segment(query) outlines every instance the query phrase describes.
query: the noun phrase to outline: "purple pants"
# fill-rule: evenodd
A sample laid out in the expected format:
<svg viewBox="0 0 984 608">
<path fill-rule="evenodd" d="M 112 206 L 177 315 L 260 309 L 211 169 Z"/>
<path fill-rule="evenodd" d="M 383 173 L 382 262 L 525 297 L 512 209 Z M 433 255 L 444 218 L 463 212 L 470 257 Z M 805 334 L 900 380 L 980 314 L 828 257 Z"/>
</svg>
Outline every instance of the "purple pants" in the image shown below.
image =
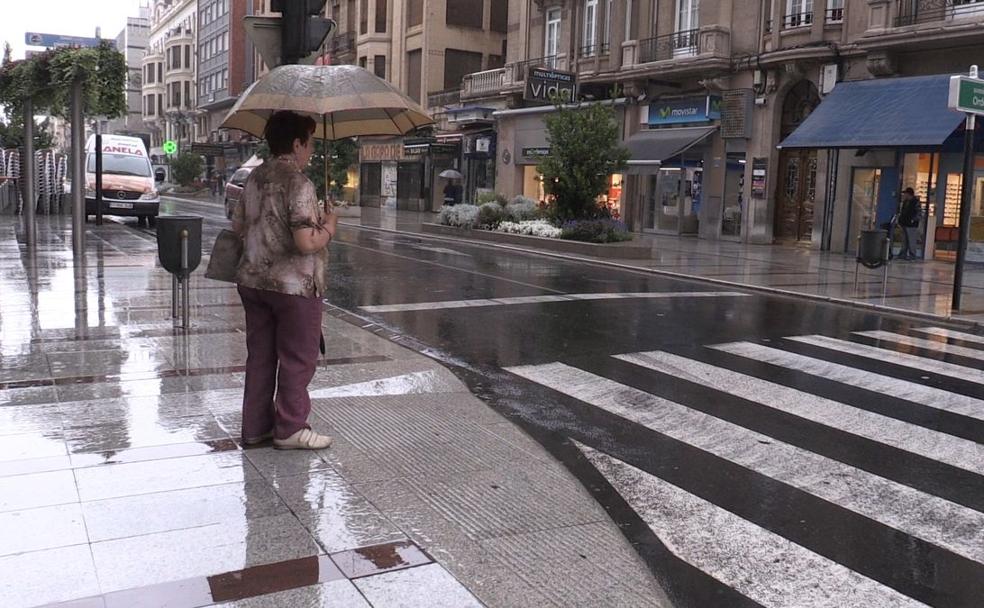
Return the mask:
<svg viewBox="0 0 984 608">
<path fill-rule="evenodd" d="M 320 298 L 299 296 L 238 286 L 238 290 L 245 309 L 248 354 L 247 358 L 243 409 L 242 436 L 246 439 L 257 438 L 272 430 L 275 438 L 285 439 L 300 430 L 309 427 L 307 419 L 312 407 L 307 389 L 316 369 L 319 352 L 323 306 Z"/>
</svg>

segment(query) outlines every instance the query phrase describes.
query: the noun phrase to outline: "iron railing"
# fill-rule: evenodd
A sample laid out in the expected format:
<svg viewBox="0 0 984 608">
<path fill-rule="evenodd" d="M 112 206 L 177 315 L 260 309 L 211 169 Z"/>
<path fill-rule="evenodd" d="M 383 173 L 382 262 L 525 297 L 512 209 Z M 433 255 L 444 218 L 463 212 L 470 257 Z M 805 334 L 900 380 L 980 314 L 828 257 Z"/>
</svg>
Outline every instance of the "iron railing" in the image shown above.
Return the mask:
<svg viewBox="0 0 984 608">
<path fill-rule="evenodd" d="M 939 21 L 956 17 L 966 14 L 984 14 L 984 0 L 897 0 L 897 15 L 895 21 L 895 26 L 904 26 L 928 22 Z"/>
<path fill-rule="evenodd" d="M 825 21 L 827 23 L 842 23 L 844 19 L 844 10 L 846 10 L 842 7 L 840 8 L 829 8 L 826 10 Z"/>
<path fill-rule="evenodd" d="M 603 56 L 608 55 L 610 51 L 610 47 L 609 43 L 586 45 L 579 48 L 578 56 L 583 57 L 593 57 L 597 55 Z"/>
<path fill-rule="evenodd" d="M 802 13 L 798 13 L 788 14 L 784 16 L 782 24 L 783 29 L 787 29 L 812 25 L 814 18 L 814 12 L 804 12 Z"/>
<path fill-rule="evenodd" d="M 696 55 L 700 53 L 700 38 L 698 29 L 693 29 L 641 40 L 639 42 L 639 51 L 640 63 L 668 60 L 675 57 Z"/>
</svg>

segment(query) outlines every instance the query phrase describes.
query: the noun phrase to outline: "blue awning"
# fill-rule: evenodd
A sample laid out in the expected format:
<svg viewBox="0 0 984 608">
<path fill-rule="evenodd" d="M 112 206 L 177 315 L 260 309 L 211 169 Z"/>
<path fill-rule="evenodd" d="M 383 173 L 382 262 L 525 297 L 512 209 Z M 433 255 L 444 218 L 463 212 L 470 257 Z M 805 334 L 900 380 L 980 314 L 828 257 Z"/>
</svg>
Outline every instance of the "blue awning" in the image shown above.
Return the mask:
<svg viewBox="0 0 984 608">
<path fill-rule="evenodd" d="M 779 148 L 868 148 L 925 147 L 940 146 L 960 126 L 965 115 L 947 108 L 950 75 L 927 76 L 843 82 L 838 84 L 792 134 L 780 143 Z"/>
</svg>

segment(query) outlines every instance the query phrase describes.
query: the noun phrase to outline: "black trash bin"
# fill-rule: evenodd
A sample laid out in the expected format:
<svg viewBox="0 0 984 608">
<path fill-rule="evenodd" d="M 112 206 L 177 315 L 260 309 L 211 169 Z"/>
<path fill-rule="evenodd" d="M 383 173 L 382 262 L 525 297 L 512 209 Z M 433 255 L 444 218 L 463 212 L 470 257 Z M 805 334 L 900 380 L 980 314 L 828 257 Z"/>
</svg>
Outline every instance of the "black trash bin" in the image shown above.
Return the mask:
<svg viewBox="0 0 984 608">
<path fill-rule="evenodd" d="M 176 215 L 172 216 L 157 216 L 157 234 L 159 259 L 162 265 L 167 271 L 184 279 L 200 265 L 202 254 L 202 216 Z M 188 253 L 187 268 L 182 270 L 182 241 L 181 234 L 183 230 L 188 230 Z"/>
<path fill-rule="evenodd" d="M 885 296 L 887 287 L 889 252 L 890 243 L 888 233 L 884 230 L 876 229 L 862 230 L 858 240 L 858 245 L 856 261 L 855 286 L 855 293 L 857 293 L 859 281 L 859 270 L 862 265 L 870 269 L 884 268 L 882 295 Z"/>
</svg>

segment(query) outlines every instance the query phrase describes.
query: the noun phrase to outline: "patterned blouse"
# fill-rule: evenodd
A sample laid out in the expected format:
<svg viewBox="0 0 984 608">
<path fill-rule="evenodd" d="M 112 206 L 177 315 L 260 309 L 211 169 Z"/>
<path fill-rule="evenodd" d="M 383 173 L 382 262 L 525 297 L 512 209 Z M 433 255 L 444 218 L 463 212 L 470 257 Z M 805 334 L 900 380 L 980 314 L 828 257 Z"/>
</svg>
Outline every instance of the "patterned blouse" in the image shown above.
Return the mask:
<svg viewBox="0 0 984 608">
<path fill-rule="evenodd" d="M 233 221 L 242 226 L 244 243 L 243 254 L 237 271 L 236 282 L 246 287 L 308 297 L 324 296 L 326 285 L 327 248 L 315 254 L 304 254 L 298 251 L 293 239 L 293 231 L 300 228 L 319 226 L 326 214 L 318 203 L 314 186 L 310 180 L 299 171 L 292 159 L 274 158 L 254 169 L 244 186 L 242 195 L 233 210 Z"/>
</svg>

